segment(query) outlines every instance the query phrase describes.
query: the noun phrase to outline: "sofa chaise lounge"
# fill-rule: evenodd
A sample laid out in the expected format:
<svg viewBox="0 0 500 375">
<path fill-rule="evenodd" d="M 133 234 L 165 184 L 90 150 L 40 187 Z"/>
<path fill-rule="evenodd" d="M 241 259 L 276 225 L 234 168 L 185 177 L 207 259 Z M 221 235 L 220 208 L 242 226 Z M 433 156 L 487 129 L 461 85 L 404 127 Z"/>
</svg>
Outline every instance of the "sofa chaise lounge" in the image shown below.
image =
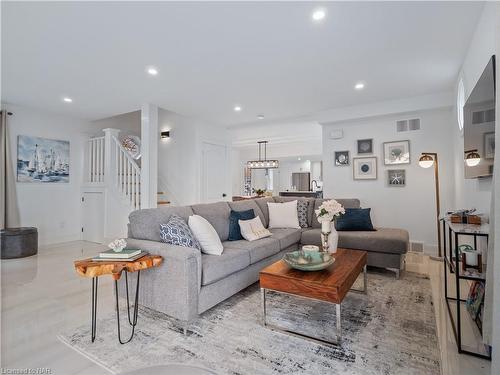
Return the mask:
<svg viewBox="0 0 500 375">
<path fill-rule="evenodd" d="M 253 200 L 164 207 L 134 211 L 129 215 L 128 240 L 128 247 L 141 249 L 164 257 L 164 262 L 159 268 L 141 275 L 141 290 L 139 304 L 166 314 L 187 323 L 192 319 L 241 290 L 258 281 L 259 271 L 268 265 L 282 258 L 285 253 L 298 249 L 301 244 L 320 244 L 320 225 L 313 211 L 322 203 L 324 199 L 268 197 Z M 268 202 L 283 202 L 296 199 L 308 199 L 308 227 L 299 229 L 270 229 L 272 236 L 254 241 L 228 241 L 229 231 L 229 216 L 231 210 L 240 211 L 251 209 L 261 218 L 263 224 L 267 227 L 269 222 Z M 404 256 L 408 248 L 409 238 L 407 230 L 379 228 L 374 232 L 339 232 L 339 247 L 364 250 L 368 251 L 368 265 L 392 269 L 396 272 L 398 278 L 404 263 Z M 200 215 L 209 221 L 218 233 L 224 247 L 222 255 L 206 255 L 195 249 L 171 245 L 160 241 L 160 224 L 166 223 L 172 214 L 176 214 L 187 220 L 190 215 Z M 337 199 L 345 208 L 359 208 L 360 204 L 359 199 Z M 129 277 L 134 280 L 136 275 L 132 273 Z"/>
</svg>

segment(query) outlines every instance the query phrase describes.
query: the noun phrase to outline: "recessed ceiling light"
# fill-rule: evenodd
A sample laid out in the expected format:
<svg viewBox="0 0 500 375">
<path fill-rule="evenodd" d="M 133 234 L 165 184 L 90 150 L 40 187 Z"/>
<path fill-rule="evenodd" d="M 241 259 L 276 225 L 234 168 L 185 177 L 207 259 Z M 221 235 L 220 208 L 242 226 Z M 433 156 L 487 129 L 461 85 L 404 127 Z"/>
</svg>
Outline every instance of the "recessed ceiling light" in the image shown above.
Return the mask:
<svg viewBox="0 0 500 375">
<path fill-rule="evenodd" d="M 147 73 L 153 76 L 156 76 L 158 74 L 158 70 L 154 67 L 148 67 L 147 69 Z"/>
<path fill-rule="evenodd" d="M 264 119 L 264 115 L 260 114 L 261 115 L 257 115 L 257 119 L 262 120 Z"/>
<path fill-rule="evenodd" d="M 356 83 L 354 87 L 356 90 L 360 90 L 364 89 L 365 85 L 363 82 L 360 82 Z"/>
<path fill-rule="evenodd" d="M 314 21 L 320 21 L 324 19 L 326 15 L 326 11 L 323 9 L 317 9 L 313 11 L 312 16 L 312 17 Z"/>
<path fill-rule="evenodd" d="M 67 103 L 71 103 L 73 101 L 72 99 L 68 97 L 64 97 L 63 100 L 63 101 Z"/>
<path fill-rule="evenodd" d="M 242 110 L 242 107 L 237 105 L 237 106 L 234 107 L 234 111 L 238 112 Z"/>
</svg>

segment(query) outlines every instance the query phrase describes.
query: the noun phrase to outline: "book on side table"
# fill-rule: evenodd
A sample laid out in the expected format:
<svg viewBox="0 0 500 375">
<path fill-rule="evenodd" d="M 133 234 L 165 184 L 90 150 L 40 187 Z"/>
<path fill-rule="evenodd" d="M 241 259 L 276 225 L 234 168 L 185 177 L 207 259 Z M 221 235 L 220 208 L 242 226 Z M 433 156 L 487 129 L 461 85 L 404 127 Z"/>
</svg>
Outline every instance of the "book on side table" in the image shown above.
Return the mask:
<svg viewBox="0 0 500 375">
<path fill-rule="evenodd" d="M 113 250 L 109 250 L 102 252 L 97 256 L 92 258 L 93 261 L 123 261 L 127 262 L 136 260 L 148 254 L 148 253 L 139 249 L 125 249 L 120 252 L 114 252 Z"/>
</svg>

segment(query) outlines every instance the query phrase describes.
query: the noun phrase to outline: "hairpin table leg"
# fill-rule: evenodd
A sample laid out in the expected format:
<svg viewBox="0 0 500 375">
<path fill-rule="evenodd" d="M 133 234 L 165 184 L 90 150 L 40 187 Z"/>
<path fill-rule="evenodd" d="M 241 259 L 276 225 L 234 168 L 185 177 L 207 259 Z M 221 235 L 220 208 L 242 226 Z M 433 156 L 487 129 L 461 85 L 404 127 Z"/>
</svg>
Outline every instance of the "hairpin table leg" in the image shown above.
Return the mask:
<svg viewBox="0 0 500 375">
<path fill-rule="evenodd" d="M 122 341 L 121 337 L 120 320 L 119 310 L 118 291 L 118 280 L 114 280 L 115 284 L 116 313 L 117 317 L 118 339 L 121 344 L 125 344 L 131 341 L 134 335 L 135 329 L 136 324 L 137 326 L 138 308 L 139 285 L 140 281 L 140 269 L 137 273 L 137 282 L 136 286 L 135 299 L 133 313 L 133 319 L 130 318 L 130 308 L 128 288 L 128 282 L 127 271 L 125 271 L 126 293 L 127 301 L 127 305 L 128 321 L 130 326 L 132 326 L 132 331 L 130 337 L 126 341 Z"/>
</svg>

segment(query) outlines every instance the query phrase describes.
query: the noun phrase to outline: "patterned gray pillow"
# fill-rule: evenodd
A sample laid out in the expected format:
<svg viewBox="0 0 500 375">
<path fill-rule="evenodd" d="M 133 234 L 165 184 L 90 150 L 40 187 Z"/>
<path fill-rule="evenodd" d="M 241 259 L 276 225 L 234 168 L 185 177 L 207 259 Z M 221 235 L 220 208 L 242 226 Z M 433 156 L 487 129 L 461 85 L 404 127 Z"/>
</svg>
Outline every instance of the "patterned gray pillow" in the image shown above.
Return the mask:
<svg viewBox="0 0 500 375">
<path fill-rule="evenodd" d="M 297 200 L 297 209 L 299 224 L 301 228 L 305 228 L 308 227 L 308 220 L 307 216 L 308 212 L 308 208 L 309 202 L 305 200 Z"/>
<path fill-rule="evenodd" d="M 173 214 L 169 219 L 166 224 L 160 224 L 160 236 L 163 242 L 174 245 L 198 249 L 201 251 L 201 246 L 197 239 L 194 236 L 185 220 L 180 217 L 180 216 Z"/>
</svg>

